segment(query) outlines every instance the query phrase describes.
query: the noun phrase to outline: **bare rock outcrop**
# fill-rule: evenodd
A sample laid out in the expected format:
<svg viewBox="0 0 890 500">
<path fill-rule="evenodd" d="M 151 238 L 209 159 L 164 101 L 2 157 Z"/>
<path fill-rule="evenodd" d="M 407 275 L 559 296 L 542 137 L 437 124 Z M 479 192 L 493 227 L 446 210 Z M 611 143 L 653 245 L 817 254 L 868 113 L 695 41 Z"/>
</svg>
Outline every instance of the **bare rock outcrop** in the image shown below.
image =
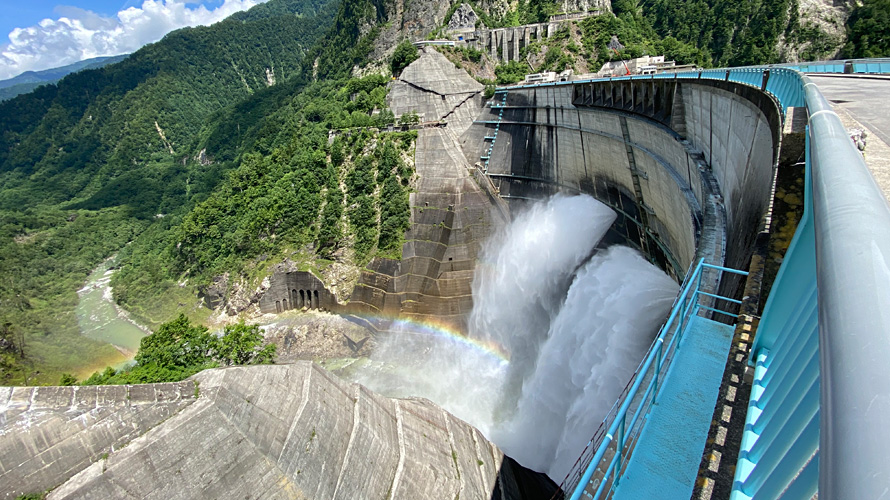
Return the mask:
<svg viewBox="0 0 890 500">
<path fill-rule="evenodd" d="M 816 34 L 809 39 L 790 41 L 783 35 L 776 46 L 782 59 L 793 62 L 800 61 L 803 55 L 805 60 L 818 59 L 831 59 L 837 56 L 846 40 L 846 33 L 845 24 L 856 4 L 855 0 L 801 0 L 798 6 L 799 23 L 802 28 L 806 28 L 807 32 Z"/>
<path fill-rule="evenodd" d="M 461 30 L 475 28 L 478 26 L 479 18 L 470 5 L 463 3 L 457 8 L 452 16 L 449 20 L 447 28 L 449 30 Z"/>
<path fill-rule="evenodd" d="M 302 313 L 298 313 L 279 316 L 275 322 L 264 327 L 266 341 L 275 343 L 277 347 L 276 358 L 278 363 L 291 363 L 301 360 L 330 359 L 368 355 L 372 347 L 371 333 L 367 328 L 351 322 L 342 316 L 325 312 L 308 311 Z"/>
</svg>

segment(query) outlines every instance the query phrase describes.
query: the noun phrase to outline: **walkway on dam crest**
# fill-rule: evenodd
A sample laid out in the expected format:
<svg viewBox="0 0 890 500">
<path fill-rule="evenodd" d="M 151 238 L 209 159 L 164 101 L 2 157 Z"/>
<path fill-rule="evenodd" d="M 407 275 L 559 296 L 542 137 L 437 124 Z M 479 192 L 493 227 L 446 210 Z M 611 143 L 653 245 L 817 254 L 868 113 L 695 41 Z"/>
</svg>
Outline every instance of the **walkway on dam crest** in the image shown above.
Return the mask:
<svg viewBox="0 0 890 500">
<path fill-rule="evenodd" d="M 863 129 L 869 134 L 863 154 L 864 160 L 876 182 L 884 194 L 885 198 L 890 199 L 890 108 L 886 98 L 890 93 L 890 75 L 847 75 L 809 74 L 810 78 L 829 101 L 846 129 Z"/>
<path fill-rule="evenodd" d="M 692 494 L 720 385 L 733 333 L 732 326 L 695 316 L 683 334 L 677 352 L 664 381 L 657 401 L 653 406 L 613 497 L 617 500 L 628 500 L 648 498 L 666 500 L 688 500 Z"/>
</svg>

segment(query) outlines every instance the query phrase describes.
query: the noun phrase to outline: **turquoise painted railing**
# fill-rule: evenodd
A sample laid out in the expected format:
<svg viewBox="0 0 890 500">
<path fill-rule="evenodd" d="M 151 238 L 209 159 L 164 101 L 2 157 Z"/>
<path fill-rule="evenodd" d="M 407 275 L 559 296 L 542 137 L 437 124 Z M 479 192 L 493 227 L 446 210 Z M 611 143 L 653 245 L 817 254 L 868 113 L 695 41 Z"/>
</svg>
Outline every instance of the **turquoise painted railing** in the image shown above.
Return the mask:
<svg viewBox="0 0 890 500">
<path fill-rule="evenodd" d="M 491 108 L 499 108 L 498 118 L 495 124 L 494 130 L 492 136 L 486 136 L 483 140 L 490 140 L 489 148 L 485 154 L 480 157 L 480 160 L 484 160 L 483 168 L 483 172 L 487 174 L 490 160 L 499 131 L 507 98 L 507 90 L 499 89 L 501 90 L 496 90 L 495 95 L 501 95 L 501 100 L 500 104 L 495 104 L 495 101 L 491 101 Z"/>
<path fill-rule="evenodd" d="M 731 500 L 745 500 L 753 498 L 779 498 L 784 491 L 786 498 L 810 499 L 816 492 L 818 483 L 819 422 L 819 356 L 817 282 L 812 190 L 811 185 L 810 140 L 807 136 L 804 213 L 787 251 L 764 310 L 749 360 L 756 365 Z"/>
<path fill-rule="evenodd" d="M 836 114 L 812 81 L 794 70 L 785 69 L 778 82 L 796 96 L 800 92 L 808 112 L 805 211 L 766 304 L 748 362 L 755 363 L 755 377 L 732 495 L 733 499 L 811 498 L 818 490 L 819 498 L 890 498 L 890 465 L 887 460 L 890 434 L 885 422 L 890 410 L 890 363 L 890 218 L 890 208 Z M 886 70 L 885 62 L 854 61 L 860 72 Z M 815 68 L 799 65 L 807 71 L 836 71 L 844 68 L 828 64 Z"/>
<path fill-rule="evenodd" d="M 647 414 L 659 396 L 659 384 L 668 370 L 672 360 L 691 318 L 702 313 L 707 316 L 714 314 L 734 319 L 737 315 L 713 306 L 717 299 L 740 305 L 740 301 L 718 295 L 716 291 L 720 276 L 714 276 L 709 274 L 726 272 L 745 276 L 745 272 L 707 264 L 701 259 L 689 273 L 667 320 L 661 329 L 643 361 L 611 411 L 562 486 L 563 492 L 572 492 L 571 499 L 577 500 L 582 497 L 595 500 L 609 496 L 620 482 L 627 456 L 642 428 Z M 707 291 L 702 288 L 703 280 L 706 285 Z M 601 471 L 598 477 L 594 477 L 597 470 Z"/>
<path fill-rule="evenodd" d="M 878 59 L 857 59 L 826 61 L 806 62 L 784 65 L 783 66 L 805 73 L 841 73 L 864 74 L 885 74 L 890 73 L 890 58 L 882 58 Z"/>
</svg>

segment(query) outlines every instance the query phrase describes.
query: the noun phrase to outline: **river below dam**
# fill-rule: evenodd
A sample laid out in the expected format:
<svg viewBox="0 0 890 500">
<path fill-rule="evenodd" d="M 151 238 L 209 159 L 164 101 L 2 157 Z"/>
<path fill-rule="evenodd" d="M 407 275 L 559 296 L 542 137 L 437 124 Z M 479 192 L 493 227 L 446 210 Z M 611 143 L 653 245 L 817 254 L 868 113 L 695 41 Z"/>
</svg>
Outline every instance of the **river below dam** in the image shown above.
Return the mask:
<svg viewBox="0 0 890 500">
<path fill-rule="evenodd" d="M 129 319 L 124 311 L 114 303 L 110 281 L 114 271 L 112 267 L 114 261 L 113 257 L 106 260 L 95 269 L 89 277 L 85 285 L 78 291 L 79 299 L 76 312 L 81 333 L 87 337 L 113 345 L 129 359 L 134 357 L 140 343 L 146 332 Z"/>
</svg>

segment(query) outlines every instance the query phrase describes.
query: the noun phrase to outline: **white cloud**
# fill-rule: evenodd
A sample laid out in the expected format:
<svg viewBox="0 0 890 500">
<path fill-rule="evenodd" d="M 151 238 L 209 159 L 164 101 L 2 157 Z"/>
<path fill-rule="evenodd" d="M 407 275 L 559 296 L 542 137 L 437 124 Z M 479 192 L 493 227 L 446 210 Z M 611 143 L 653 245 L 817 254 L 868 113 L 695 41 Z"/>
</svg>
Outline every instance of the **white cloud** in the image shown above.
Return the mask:
<svg viewBox="0 0 890 500">
<path fill-rule="evenodd" d="M 35 26 L 14 29 L 9 35 L 9 44 L 0 45 L 0 80 L 10 78 L 25 71 L 49 69 L 94 57 L 115 55 L 132 52 L 149 43 L 157 41 L 170 31 L 187 26 L 208 25 L 219 21 L 236 12 L 247 9 L 266 0 L 225 0 L 217 8 L 209 9 L 202 5 L 188 7 L 185 0 L 145 0 L 140 7 L 129 7 L 117 13 L 116 17 L 103 17 L 93 12 L 75 7 L 58 7 L 59 19 L 44 19 Z"/>
</svg>

